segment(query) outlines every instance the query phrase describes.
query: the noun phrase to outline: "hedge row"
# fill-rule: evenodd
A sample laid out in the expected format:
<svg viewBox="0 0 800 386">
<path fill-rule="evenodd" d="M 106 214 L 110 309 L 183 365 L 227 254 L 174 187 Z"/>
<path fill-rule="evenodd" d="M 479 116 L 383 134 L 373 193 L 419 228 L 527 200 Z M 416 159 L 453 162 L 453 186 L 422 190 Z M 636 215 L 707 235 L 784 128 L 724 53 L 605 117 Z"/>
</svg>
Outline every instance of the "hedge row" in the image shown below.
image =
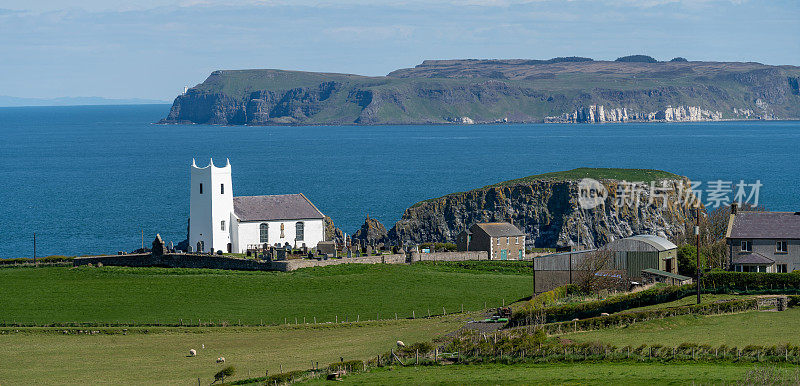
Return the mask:
<svg viewBox="0 0 800 386">
<path fill-rule="evenodd" d="M 615 326 L 624 326 L 645 321 L 683 315 L 708 315 L 739 312 L 758 309 L 757 299 L 752 299 L 744 299 L 715 303 L 656 309 L 626 313 L 619 313 L 606 316 L 602 316 L 579 320 L 548 324 L 542 326 L 548 334 L 559 334 L 565 332 L 571 332 L 593 330 Z"/>
<path fill-rule="evenodd" d="M 604 313 L 614 313 L 629 309 L 664 303 L 674 301 L 696 293 L 696 284 L 691 285 L 659 287 L 633 293 L 615 296 L 602 300 L 589 302 L 573 303 L 553 307 L 545 308 L 546 318 L 547 323 L 594 317 Z M 702 293 L 728 293 L 737 292 L 760 293 L 778 293 L 787 294 L 800 292 L 800 274 L 725 272 L 707 273 L 702 279 Z M 531 318 L 530 314 L 531 310 L 524 307 L 513 313 L 510 326 L 526 325 Z"/>
</svg>

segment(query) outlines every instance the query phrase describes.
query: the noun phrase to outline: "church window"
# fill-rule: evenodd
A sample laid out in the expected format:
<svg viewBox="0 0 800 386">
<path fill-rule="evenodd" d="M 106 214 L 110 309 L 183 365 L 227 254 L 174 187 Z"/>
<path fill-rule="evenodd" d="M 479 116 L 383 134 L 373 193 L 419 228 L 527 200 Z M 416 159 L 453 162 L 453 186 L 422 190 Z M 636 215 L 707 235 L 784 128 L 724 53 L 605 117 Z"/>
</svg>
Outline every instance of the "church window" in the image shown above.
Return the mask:
<svg viewBox="0 0 800 386">
<path fill-rule="evenodd" d="M 224 195 L 225 193 L 224 184 L 221 184 L 220 187 L 220 194 Z"/>
<path fill-rule="evenodd" d="M 300 241 L 304 240 L 304 223 L 302 222 L 297 222 L 296 225 L 296 236 L 295 240 Z"/>
<path fill-rule="evenodd" d="M 226 225 L 224 220 L 222 221 L 221 222 L 221 230 L 224 231 L 226 230 L 225 224 Z"/>
<path fill-rule="evenodd" d="M 267 243 L 269 242 L 268 231 L 268 224 L 264 223 L 260 224 L 260 243 Z"/>
<path fill-rule="evenodd" d="M 280 226 L 280 238 L 285 238 L 285 234 L 284 232 L 285 228 L 285 224 L 283 223 L 281 223 Z"/>
<path fill-rule="evenodd" d="M 199 185 L 199 193 L 202 194 L 203 194 L 203 185 L 201 182 Z"/>
</svg>

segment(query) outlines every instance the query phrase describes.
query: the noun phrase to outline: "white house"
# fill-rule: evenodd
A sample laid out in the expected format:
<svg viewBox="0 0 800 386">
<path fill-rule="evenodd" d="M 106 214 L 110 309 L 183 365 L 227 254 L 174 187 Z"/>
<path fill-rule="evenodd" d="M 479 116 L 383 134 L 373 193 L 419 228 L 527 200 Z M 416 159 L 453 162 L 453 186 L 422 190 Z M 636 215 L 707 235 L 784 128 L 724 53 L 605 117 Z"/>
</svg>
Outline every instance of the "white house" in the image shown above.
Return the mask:
<svg viewBox="0 0 800 386">
<path fill-rule="evenodd" d="M 294 247 L 316 247 L 317 243 L 324 240 L 324 215 L 302 194 L 294 194 L 263 196 L 249 196 L 233 197 L 230 161 L 223 167 L 216 167 L 211 160 L 208 166 L 199 168 L 194 159 L 191 166 L 190 192 L 189 245 L 194 251 L 211 252 L 219 251 L 239 253 L 266 245 L 288 244 Z"/>
</svg>

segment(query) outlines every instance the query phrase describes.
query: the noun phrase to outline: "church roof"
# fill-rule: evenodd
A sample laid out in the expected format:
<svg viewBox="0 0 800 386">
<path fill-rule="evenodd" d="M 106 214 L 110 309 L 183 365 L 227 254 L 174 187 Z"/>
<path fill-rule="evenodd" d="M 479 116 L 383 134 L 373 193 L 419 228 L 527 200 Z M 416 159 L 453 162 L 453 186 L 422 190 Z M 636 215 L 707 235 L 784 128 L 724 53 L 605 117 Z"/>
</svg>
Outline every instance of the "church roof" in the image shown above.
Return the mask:
<svg viewBox="0 0 800 386">
<path fill-rule="evenodd" d="M 310 219 L 321 219 L 325 216 L 302 194 L 288 194 L 284 195 L 254 196 L 242 196 L 233 198 L 234 212 L 240 221 L 260 221 L 283 220 Z"/>
</svg>

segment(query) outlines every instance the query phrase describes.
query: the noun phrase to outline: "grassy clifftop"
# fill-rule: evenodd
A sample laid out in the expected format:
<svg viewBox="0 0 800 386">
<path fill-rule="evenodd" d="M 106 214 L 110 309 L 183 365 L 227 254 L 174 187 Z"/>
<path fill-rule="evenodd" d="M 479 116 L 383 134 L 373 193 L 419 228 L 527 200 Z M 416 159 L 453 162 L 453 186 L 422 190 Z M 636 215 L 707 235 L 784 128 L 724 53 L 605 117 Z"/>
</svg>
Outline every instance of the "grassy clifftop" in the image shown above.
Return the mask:
<svg viewBox="0 0 800 386">
<path fill-rule="evenodd" d="M 531 122 L 609 122 L 630 121 L 800 118 L 800 66 L 770 66 L 756 63 L 690 62 L 641 62 L 502 60 L 445 60 L 424 62 L 413 68 L 398 70 L 379 78 L 358 75 L 275 70 L 233 70 L 215 71 L 202 83 L 176 98 L 170 113 L 162 123 L 250 124 L 255 125 L 286 124 L 401 124 Z M 683 112 L 673 112 L 671 108 L 683 108 Z M 598 106 L 598 110 L 590 112 L 591 106 Z"/>
<path fill-rule="evenodd" d="M 598 168 L 577 168 L 571 170 L 545 173 L 502 182 L 489 186 L 502 186 L 522 184 L 537 180 L 556 180 L 560 181 L 569 180 L 579 180 L 585 178 L 589 178 L 597 180 L 612 180 L 636 182 L 648 182 L 657 181 L 665 179 L 679 179 L 684 178 L 673 173 L 659 170 L 647 169 Z"/>
</svg>

